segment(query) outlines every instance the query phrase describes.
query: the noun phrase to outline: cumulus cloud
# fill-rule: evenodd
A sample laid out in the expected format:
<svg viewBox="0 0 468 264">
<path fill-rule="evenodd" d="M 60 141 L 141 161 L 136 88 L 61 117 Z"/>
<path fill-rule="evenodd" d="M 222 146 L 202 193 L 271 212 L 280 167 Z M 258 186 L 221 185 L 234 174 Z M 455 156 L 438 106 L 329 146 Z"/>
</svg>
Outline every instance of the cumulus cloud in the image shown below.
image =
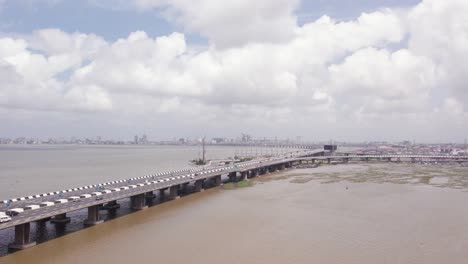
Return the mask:
<svg viewBox="0 0 468 264">
<path fill-rule="evenodd" d="M 299 0 L 278 0 L 274 1 L 266 0 L 258 0 L 254 1 L 248 0 L 227 1 L 207 0 L 196 1 L 184 0 L 135 0 L 136 6 L 141 9 L 150 9 L 155 8 L 163 11 L 168 20 L 177 23 L 187 30 L 198 33 L 209 39 L 211 43 L 215 45 L 219 48 L 231 47 L 259 41 L 272 42 L 284 42 L 293 38 L 297 19 L 293 12 L 299 5 Z"/>
<path fill-rule="evenodd" d="M 382 127 L 383 131 L 399 120 L 422 127 L 431 125 L 436 121 L 444 125 L 451 121 L 439 117 L 443 113 L 451 112 L 460 117 L 455 123 L 462 127 L 466 117 L 468 94 L 465 83 L 468 75 L 468 24 L 464 15 L 468 10 L 466 1 L 456 0 L 440 1 L 426 0 L 407 10 L 383 9 L 363 14 L 354 20 L 337 21 L 327 15 L 299 27 L 294 12 L 298 5 L 298 1 L 195 1 L 175 0 L 136 0 L 134 4 L 143 9 L 164 12 L 168 19 L 208 38 L 209 42 L 206 47 L 195 47 L 188 43 L 183 33 L 176 32 L 163 36 L 153 37 L 142 31 L 136 31 L 124 38 L 109 42 L 93 34 L 69 33 L 56 29 L 43 29 L 21 38 L 5 37 L 0 39 L 0 107 L 62 111 L 81 111 L 110 112 L 124 117 L 150 115 L 180 118 L 195 123 L 211 121 L 225 125 L 240 122 L 247 125 L 292 124 L 299 126 L 310 123 L 354 126 L 354 122 L 360 122 L 370 130 Z"/>
</svg>

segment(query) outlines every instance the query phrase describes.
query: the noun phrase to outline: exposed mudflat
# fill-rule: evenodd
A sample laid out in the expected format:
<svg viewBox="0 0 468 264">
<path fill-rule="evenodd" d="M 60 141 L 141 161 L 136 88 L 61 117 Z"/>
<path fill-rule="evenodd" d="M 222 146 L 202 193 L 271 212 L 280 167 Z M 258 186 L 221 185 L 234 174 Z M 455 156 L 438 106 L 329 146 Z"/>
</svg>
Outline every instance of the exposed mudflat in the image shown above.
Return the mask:
<svg viewBox="0 0 468 264">
<path fill-rule="evenodd" d="M 317 180 L 324 184 L 346 181 L 354 183 L 366 182 L 371 183 L 384 183 L 405 184 L 428 185 L 440 187 L 459 189 L 468 189 L 468 168 L 460 165 L 438 164 L 434 165 L 428 164 L 396 163 L 364 163 L 358 164 L 348 163 L 350 164 L 328 165 L 323 165 L 316 168 L 309 168 L 292 170 L 279 174 L 273 174 L 267 177 L 260 178 L 259 182 L 286 179 L 293 183 L 305 183 L 313 180 Z"/>
</svg>

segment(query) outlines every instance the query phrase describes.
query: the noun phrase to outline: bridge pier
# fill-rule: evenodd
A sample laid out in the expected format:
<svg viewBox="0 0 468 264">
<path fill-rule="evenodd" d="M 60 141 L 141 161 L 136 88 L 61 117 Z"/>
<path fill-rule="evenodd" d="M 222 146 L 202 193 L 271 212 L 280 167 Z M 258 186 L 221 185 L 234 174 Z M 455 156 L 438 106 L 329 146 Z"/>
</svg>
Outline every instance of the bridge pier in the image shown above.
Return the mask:
<svg viewBox="0 0 468 264">
<path fill-rule="evenodd" d="M 196 182 L 195 180 L 194 187 L 194 192 L 202 192 L 204 191 L 203 186 L 203 184 L 204 180 L 197 180 Z"/>
<path fill-rule="evenodd" d="M 167 197 L 171 200 L 175 200 L 180 198 L 179 194 L 178 196 L 178 191 L 180 186 L 178 185 L 174 185 L 169 188 L 169 197 Z"/>
<path fill-rule="evenodd" d="M 142 210 L 148 208 L 148 207 L 145 202 L 145 195 L 144 193 L 142 194 L 135 195 L 130 197 L 131 209 L 136 210 Z"/>
<path fill-rule="evenodd" d="M 109 202 L 98 209 L 105 210 L 115 210 L 119 208 L 120 208 L 120 204 L 117 203 L 117 201 L 111 201 Z"/>
<path fill-rule="evenodd" d="M 68 217 L 67 218 L 66 213 L 61 214 L 57 215 L 49 221 L 52 223 L 57 224 L 65 224 L 70 222 L 71 221 L 70 217 Z"/>
<path fill-rule="evenodd" d="M 183 194 L 188 194 L 189 192 L 189 184 L 188 182 L 186 183 L 182 183 L 184 184 L 180 185 L 180 187 L 179 191 Z"/>
<path fill-rule="evenodd" d="M 48 217 L 34 221 L 37 223 L 42 224 L 52 219 L 50 218 L 52 217 Z"/>
<path fill-rule="evenodd" d="M 241 172 L 241 180 L 246 181 L 248 181 L 249 180 L 251 171 L 244 171 L 246 172 Z"/>
<path fill-rule="evenodd" d="M 214 186 L 220 186 L 221 184 L 221 175 L 220 175 L 213 177 Z"/>
<path fill-rule="evenodd" d="M 84 225 L 87 226 L 92 226 L 103 223 L 104 221 L 100 219 L 99 210 L 100 205 L 96 205 L 88 207 L 88 218 L 85 220 Z"/>
<path fill-rule="evenodd" d="M 14 250 L 20 250 L 28 248 L 33 246 L 37 244 L 35 243 L 37 242 L 31 241 L 30 234 L 30 222 L 15 226 L 15 238 L 14 242 L 9 245 L 8 248 Z"/>
<path fill-rule="evenodd" d="M 330 164 L 331 164 L 331 158 L 327 158 L 327 163 Z"/>
<path fill-rule="evenodd" d="M 152 192 L 154 191 L 149 191 L 151 192 L 146 192 L 145 194 L 145 198 L 148 199 L 153 199 L 157 196 Z"/>
<path fill-rule="evenodd" d="M 250 172 L 252 172 L 251 177 L 253 178 L 258 176 L 259 174 L 259 170 L 257 169 L 254 170 Z"/>
<path fill-rule="evenodd" d="M 237 182 L 237 172 L 232 172 L 231 173 L 230 172 L 228 176 L 229 178 L 230 182 Z"/>
</svg>

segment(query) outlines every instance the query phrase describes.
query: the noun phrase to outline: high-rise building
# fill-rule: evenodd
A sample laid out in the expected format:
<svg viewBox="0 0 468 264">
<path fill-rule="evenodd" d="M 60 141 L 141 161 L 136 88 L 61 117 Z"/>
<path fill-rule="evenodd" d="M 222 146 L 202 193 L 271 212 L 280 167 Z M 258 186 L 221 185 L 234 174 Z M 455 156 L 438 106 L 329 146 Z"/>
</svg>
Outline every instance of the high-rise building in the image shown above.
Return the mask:
<svg viewBox="0 0 468 264">
<path fill-rule="evenodd" d="M 134 140 L 134 144 L 139 144 L 139 140 L 138 135 L 135 135 Z"/>
</svg>

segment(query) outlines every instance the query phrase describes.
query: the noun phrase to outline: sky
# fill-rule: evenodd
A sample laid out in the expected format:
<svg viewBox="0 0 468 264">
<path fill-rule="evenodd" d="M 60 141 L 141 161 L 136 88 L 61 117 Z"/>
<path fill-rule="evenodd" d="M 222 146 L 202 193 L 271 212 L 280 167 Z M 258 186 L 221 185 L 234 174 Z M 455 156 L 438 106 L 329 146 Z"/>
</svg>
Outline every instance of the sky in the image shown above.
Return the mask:
<svg viewBox="0 0 468 264">
<path fill-rule="evenodd" d="M 335 140 L 339 141 L 414 140 L 421 142 L 463 142 L 468 133 L 468 0 L 458 0 L 225 0 L 0 0 L 0 137 L 98 137 L 128 140 L 136 134 L 147 134 L 149 139 L 160 140 L 183 137 L 236 137 L 245 132 L 255 137 L 300 138 L 310 141 Z"/>
</svg>

